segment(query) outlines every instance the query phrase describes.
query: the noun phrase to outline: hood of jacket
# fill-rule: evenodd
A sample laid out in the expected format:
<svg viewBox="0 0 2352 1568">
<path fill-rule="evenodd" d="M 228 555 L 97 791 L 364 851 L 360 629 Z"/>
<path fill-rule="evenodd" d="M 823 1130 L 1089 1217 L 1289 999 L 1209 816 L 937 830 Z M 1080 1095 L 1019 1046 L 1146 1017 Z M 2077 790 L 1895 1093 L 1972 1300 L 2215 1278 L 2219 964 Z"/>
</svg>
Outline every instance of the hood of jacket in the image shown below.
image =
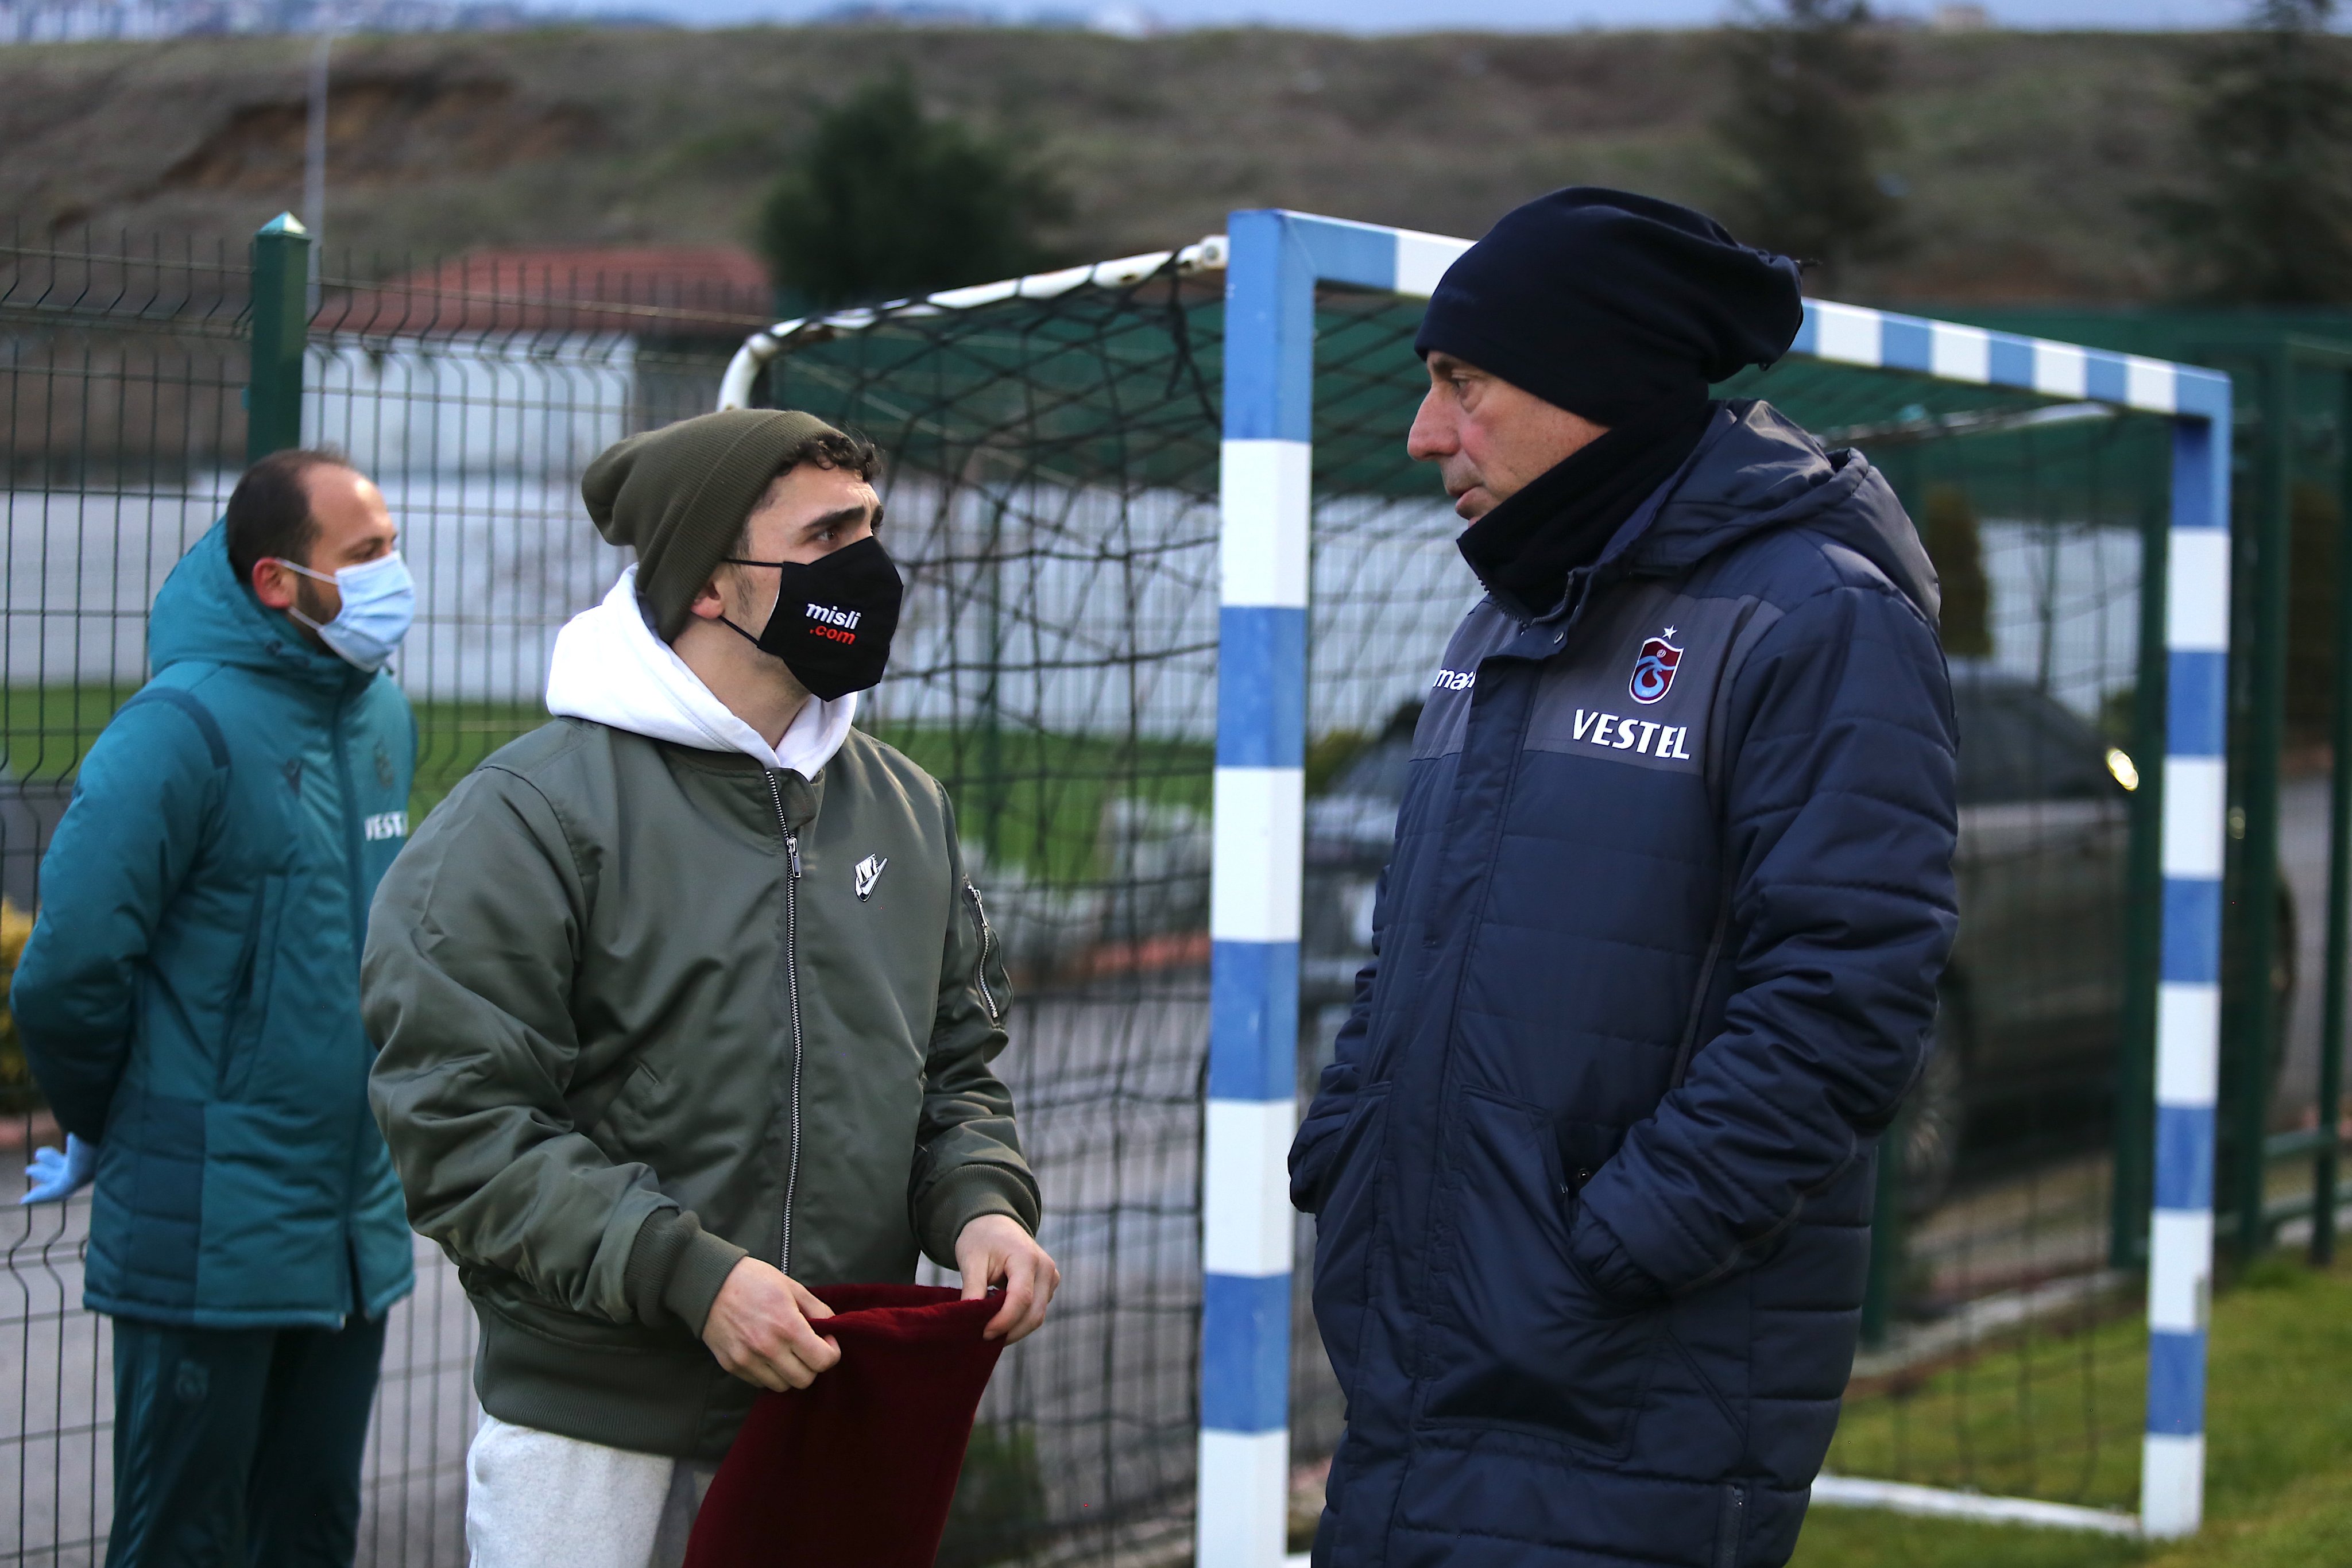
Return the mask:
<svg viewBox="0 0 2352 1568">
<path fill-rule="evenodd" d="M 1723 402 L 1714 423 L 1679 474 L 1630 517 L 1604 550 L 1596 570 L 1638 575 L 1677 576 L 1706 558 L 1748 537 L 1785 527 L 1804 526 L 1862 555 L 1885 575 L 1934 624 L 1939 618 L 1940 591 L 1935 570 L 1908 517 L 1884 476 L 1858 451 L 1826 451 L 1816 438 L 1760 400 Z"/>
<path fill-rule="evenodd" d="M 268 609 L 236 579 L 226 551 L 224 522 L 216 521 L 174 566 L 156 597 L 149 622 L 150 667 L 156 674 L 180 663 L 214 664 L 273 674 L 330 692 L 377 679 L 376 673 L 362 671 L 338 655 L 310 644 L 289 617 Z"/>
<path fill-rule="evenodd" d="M 701 750 L 741 753 L 763 764 L 813 779 L 840 749 L 856 712 L 856 693 L 830 702 L 810 697 L 777 745 L 772 748 L 755 729 L 722 705 L 673 649 L 653 632 L 636 590 L 637 566 L 631 565 L 600 604 L 571 619 L 559 634 L 551 663 L 545 704 L 553 717 L 578 717 L 637 735 Z"/>
</svg>

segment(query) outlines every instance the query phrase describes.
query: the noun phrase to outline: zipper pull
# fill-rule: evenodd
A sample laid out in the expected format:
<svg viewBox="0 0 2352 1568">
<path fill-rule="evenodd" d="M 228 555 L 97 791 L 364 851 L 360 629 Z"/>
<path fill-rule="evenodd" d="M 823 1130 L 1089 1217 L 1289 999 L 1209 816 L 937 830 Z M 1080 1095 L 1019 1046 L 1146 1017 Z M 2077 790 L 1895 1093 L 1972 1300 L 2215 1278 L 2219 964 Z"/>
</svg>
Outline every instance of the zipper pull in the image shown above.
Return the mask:
<svg viewBox="0 0 2352 1568">
<path fill-rule="evenodd" d="M 788 853 L 789 873 L 792 880 L 796 881 L 802 877 L 802 865 L 796 831 L 788 827 L 785 833 L 785 842 Z"/>
</svg>

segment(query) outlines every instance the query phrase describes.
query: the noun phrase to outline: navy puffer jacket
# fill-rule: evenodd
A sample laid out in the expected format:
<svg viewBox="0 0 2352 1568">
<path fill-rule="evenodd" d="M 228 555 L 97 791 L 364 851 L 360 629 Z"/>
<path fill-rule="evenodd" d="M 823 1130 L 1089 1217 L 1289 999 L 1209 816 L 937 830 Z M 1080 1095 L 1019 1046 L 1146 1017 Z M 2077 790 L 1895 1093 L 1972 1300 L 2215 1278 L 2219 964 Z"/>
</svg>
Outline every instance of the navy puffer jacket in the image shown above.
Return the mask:
<svg viewBox="0 0 2352 1568">
<path fill-rule="evenodd" d="M 1584 1568 L 1624 1564 L 1747 1568 L 1789 1558 L 1849 1375 L 1864 1281 L 1876 1140 L 1919 1069 L 1954 922 L 1954 727 L 1930 565 L 1887 483 L 1856 453 L 1831 454 L 1762 402 L 1726 403 L 1684 469 L 1638 510 L 1550 615 L 1523 624 L 1487 599 L 1454 633 L 1425 708 L 1356 1007 L 1291 1153 L 1294 1201 L 1318 1217 L 1314 1306 L 1349 1409 L 1313 1559 L 1326 1568 Z"/>
</svg>

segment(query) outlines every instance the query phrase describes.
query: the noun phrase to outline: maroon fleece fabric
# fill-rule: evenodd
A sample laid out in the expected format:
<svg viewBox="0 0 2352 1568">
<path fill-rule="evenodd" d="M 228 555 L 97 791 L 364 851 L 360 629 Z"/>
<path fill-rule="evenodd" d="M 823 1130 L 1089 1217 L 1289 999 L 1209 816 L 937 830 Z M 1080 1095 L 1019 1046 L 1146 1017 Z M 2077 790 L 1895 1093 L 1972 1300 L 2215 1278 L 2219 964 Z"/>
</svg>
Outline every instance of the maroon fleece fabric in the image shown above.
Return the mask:
<svg viewBox="0 0 2352 1568">
<path fill-rule="evenodd" d="M 812 1325 L 841 1346 L 842 1358 L 805 1390 L 761 1394 L 709 1489 L 690 1538 L 684 1568 L 931 1568 L 937 1554 L 979 1401 L 1003 1345 L 982 1338 L 982 1329 L 1002 1305 L 1001 1294 L 964 1302 L 952 1288 L 855 1283 L 818 1288 L 814 1293 L 837 1314 Z"/>
</svg>

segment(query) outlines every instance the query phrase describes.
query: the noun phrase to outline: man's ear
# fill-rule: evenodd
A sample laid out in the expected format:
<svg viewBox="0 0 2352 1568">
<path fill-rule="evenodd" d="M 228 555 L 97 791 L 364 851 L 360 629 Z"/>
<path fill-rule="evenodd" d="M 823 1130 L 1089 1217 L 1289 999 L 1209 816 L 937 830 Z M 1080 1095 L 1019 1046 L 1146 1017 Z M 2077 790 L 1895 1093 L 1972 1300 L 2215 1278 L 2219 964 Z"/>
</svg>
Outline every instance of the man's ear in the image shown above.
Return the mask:
<svg viewBox="0 0 2352 1568">
<path fill-rule="evenodd" d="M 281 612 L 291 608 L 297 603 L 296 574 L 276 559 L 265 559 L 255 563 L 251 575 L 251 587 L 257 598 L 266 607 Z"/>
<path fill-rule="evenodd" d="M 718 621 L 725 615 L 727 606 L 719 590 L 718 578 L 715 574 L 694 597 L 688 607 L 691 614 L 706 621 Z"/>
</svg>

